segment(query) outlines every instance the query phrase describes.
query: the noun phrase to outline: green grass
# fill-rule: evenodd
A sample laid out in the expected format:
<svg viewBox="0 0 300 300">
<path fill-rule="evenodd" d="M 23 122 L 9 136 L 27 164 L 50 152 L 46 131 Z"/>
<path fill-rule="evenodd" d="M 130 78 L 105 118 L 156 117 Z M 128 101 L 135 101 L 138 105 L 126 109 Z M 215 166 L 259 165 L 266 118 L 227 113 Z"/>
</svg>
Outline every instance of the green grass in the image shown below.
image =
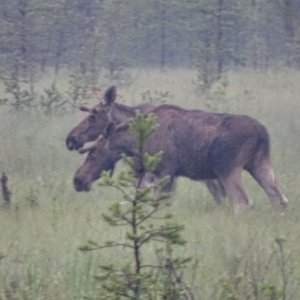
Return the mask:
<svg viewBox="0 0 300 300">
<path fill-rule="evenodd" d="M 1 107 L 0 116 L 0 172 L 5 172 L 9 178 L 9 187 L 12 192 L 12 204 L 10 209 L 0 208 L 0 254 L 4 256 L 0 261 L 0 299 L 60 300 L 81 299 L 83 295 L 97 295 L 97 284 L 92 277 L 97 273 L 99 264 L 111 261 L 123 261 L 129 258 L 125 252 L 116 250 L 82 253 L 77 249 L 91 239 L 100 243 L 112 239 L 121 239 L 123 232 L 112 230 L 103 222 L 101 215 L 114 200 L 118 200 L 118 193 L 109 188 L 94 186 L 90 193 L 76 193 L 72 185 L 72 177 L 84 158 L 76 153 L 69 152 L 65 149 L 64 140 L 67 133 L 82 117 L 81 113 L 71 115 L 46 117 L 41 115 L 9 112 Z M 264 268 L 273 253 L 276 238 L 285 238 L 284 248 L 287 262 L 286 268 L 290 273 L 286 299 L 300 299 L 300 287 L 296 284 L 300 277 L 300 203 L 299 174 L 300 130 L 299 73 L 291 70 L 274 70 L 269 72 L 244 72 L 228 74 L 228 85 L 224 90 L 223 99 L 230 99 L 230 104 L 223 104 L 228 111 L 252 115 L 266 124 L 271 134 L 273 163 L 280 185 L 290 201 L 289 211 L 283 215 L 273 211 L 265 194 L 248 175 L 244 176 L 247 188 L 255 203 L 254 207 L 244 215 L 235 218 L 229 202 L 216 206 L 203 184 L 185 179 L 178 180 L 171 208 L 177 221 L 185 226 L 184 235 L 188 243 L 182 248 L 177 249 L 177 254 L 193 256 L 194 263 L 187 271 L 186 276 L 196 294 L 196 299 L 204 300 L 215 299 L 272 299 L 271 296 L 247 298 L 246 293 L 265 274 L 264 283 L 281 288 L 281 273 L 278 262 L 272 261 L 267 272 Z M 133 72 L 134 83 L 128 87 L 120 87 L 119 94 L 125 103 L 140 103 L 141 93 L 147 90 L 169 91 L 173 95 L 172 102 L 187 108 L 204 108 L 206 99 L 202 96 L 196 95 L 193 83 L 196 74 L 187 70 L 174 70 L 161 73 L 157 71 Z M 228 286 L 236 292 L 239 298 L 229 298 Z M 144 256 L 151 257 L 152 248 Z M 44 78 L 40 85 L 45 85 L 48 79 Z"/>
</svg>

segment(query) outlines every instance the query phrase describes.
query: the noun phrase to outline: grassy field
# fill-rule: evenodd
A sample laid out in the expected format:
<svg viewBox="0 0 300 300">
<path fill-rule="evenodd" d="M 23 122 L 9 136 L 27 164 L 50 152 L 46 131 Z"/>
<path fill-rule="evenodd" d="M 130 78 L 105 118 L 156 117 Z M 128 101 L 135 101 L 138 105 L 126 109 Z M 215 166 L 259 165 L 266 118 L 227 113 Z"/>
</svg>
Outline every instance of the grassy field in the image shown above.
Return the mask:
<svg viewBox="0 0 300 300">
<path fill-rule="evenodd" d="M 176 250 L 178 255 L 192 255 L 194 263 L 186 271 L 186 279 L 191 285 L 197 300 L 278 299 L 300 300 L 300 190 L 299 186 L 300 178 L 300 118 L 300 72 L 288 70 L 274 70 L 266 72 L 237 72 L 228 74 L 225 82 L 215 86 L 211 96 L 212 105 L 218 110 L 251 115 L 266 125 L 272 138 L 272 158 L 278 180 L 290 203 L 288 211 L 283 215 L 272 211 L 269 201 L 258 185 L 246 173 L 244 178 L 250 194 L 254 201 L 254 207 L 244 215 L 235 218 L 230 204 L 215 205 L 203 184 L 183 179 L 178 180 L 171 211 L 175 213 L 176 220 L 185 226 L 184 237 L 188 244 Z M 99 187 L 95 184 L 91 193 L 76 193 L 72 185 L 72 176 L 84 159 L 81 155 L 66 151 L 64 140 L 68 132 L 82 117 L 82 113 L 60 116 L 44 116 L 33 113 L 14 113 L 0 106 L 0 172 L 5 172 L 9 178 L 9 187 L 12 192 L 12 204 L 10 209 L 0 208 L 0 299 L 61 300 L 81 299 L 86 296 L 102 299 L 97 293 L 97 283 L 94 278 L 100 263 L 127 259 L 126 252 L 115 250 L 90 252 L 85 254 L 78 250 L 89 238 L 103 243 L 110 238 L 122 238 L 122 233 L 107 227 L 101 216 L 111 202 L 118 199 L 118 194 L 110 188 Z M 184 70 L 167 71 L 163 73 L 152 71 L 133 71 L 133 84 L 119 88 L 120 100 L 129 104 L 139 103 L 143 92 L 148 91 L 170 92 L 169 102 L 188 108 L 202 109 L 207 107 L 207 96 L 196 94 L 194 82 L 196 76 L 192 71 Z M 106 87 L 108 83 L 103 80 L 102 84 Z M 151 255 L 151 249 L 144 256 Z M 45 78 L 41 85 L 50 79 Z"/>
</svg>

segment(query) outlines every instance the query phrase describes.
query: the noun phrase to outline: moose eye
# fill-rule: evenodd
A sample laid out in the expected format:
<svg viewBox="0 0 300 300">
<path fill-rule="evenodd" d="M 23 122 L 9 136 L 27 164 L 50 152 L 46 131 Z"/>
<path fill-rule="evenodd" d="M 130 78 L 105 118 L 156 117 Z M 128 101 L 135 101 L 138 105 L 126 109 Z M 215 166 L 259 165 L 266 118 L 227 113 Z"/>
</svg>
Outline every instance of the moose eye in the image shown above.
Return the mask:
<svg viewBox="0 0 300 300">
<path fill-rule="evenodd" d="M 89 122 L 94 123 L 96 119 L 94 115 L 90 115 L 88 118 Z"/>
</svg>

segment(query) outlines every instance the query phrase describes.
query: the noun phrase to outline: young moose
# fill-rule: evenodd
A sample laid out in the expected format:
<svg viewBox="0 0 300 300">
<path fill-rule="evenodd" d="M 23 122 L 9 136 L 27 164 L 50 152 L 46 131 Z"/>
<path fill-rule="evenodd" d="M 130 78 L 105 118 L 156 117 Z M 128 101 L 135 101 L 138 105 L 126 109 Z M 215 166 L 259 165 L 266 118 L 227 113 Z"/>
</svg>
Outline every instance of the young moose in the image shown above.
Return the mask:
<svg viewBox="0 0 300 300">
<path fill-rule="evenodd" d="M 147 144 L 146 151 L 152 154 L 163 150 L 162 160 L 153 172 L 156 177 L 170 176 L 170 181 L 165 187 L 166 191 L 171 190 L 175 177 L 182 176 L 195 180 L 211 180 L 216 179 L 221 183 L 234 206 L 235 213 L 240 213 L 251 206 L 251 202 L 243 186 L 241 178 L 242 169 L 248 171 L 265 191 L 275 208 L 280 209 L 286 207 L 288 200 L 282 193 L 276 181 L 270 161 L 270 144 L 268 132 L 265 127 L 256 120 L 247 116 L 213 113 L 196 110 L 187 110 L 171 105 L 162 105 L 152 110 L 156 117 L 159 125 L 158 129 L 150 138 Z M 89 189 L 91 183 L 99 177 L 102 171 L 113 167 L 116 161 L 120 159 L 122 153 L 131 156 L 136 156 L 135 138 L 125 126 L 115 126 L 113 121 L 107 128 L 107 136 L 92 147 L 86 160 L 77 172 L 74 178 L 74 184 L 77 190 Z"/>
<path fill-rule="evenodd" d="M 154 109 L 154 105 L 146 103 L 131 107 L 115 102 L 117 93 L 116 92 L 116 87 L 112 86 L 106 90 L 104 97 L 104 101 L 100 101 L 98 105 L 90 109 L 86 107 L 81 107 L 82 111 L 88 112 L 88 116 L 69 133 L 66 139 L 66 145 L 69 150 L 80 150 L 87 142 L 94 141 L 102 134 L 103 134 L 107 127 L 111 124 L 117 125 L 125 123 L 134 115 L 135 110 L 139 109 L 142 113 L 146 113 Z M 226 195 L 223 185 L 217 180 L 206 180 L 205 182 L 215 201 L 220 203 Z M 79 186 L 76 186 L 77 190 L 81 190 Z M 109 169 L 112 174 L 113 168 Z"/>
</svg>

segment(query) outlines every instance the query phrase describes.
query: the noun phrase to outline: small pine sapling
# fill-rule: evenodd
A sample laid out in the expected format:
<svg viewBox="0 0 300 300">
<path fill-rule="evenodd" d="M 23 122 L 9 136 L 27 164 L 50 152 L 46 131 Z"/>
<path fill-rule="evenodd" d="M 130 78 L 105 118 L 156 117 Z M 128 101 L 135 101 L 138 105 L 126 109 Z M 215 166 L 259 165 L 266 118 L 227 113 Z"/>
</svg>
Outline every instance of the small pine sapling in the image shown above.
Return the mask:
<svg viewBox="0 0 300 300">
<path fill-rule="evenodd" d="M 121 252 L 128 251 L 128 260 L 117 265 L 112 263 L 100 266 L 101 272 L 96 278 L 100 284 L 101 294 L 98 299 L 144 299 L 165 299 L 169 300 L 184 299 L 194 299 L 192 291 L 183 279 L 184 270 L 191 258 L 183 258 L 175 257 L 174 252 L 175 246 L 184 245 L 185 241 L 182 237 L 183 226 L 176 223 L 173 219 L 173 215 L 167 211 L 170 204 L 170 194 L 156 192 L 169 181 L 168 176 L 144 185 L 144 180 L 147 173 L 151 173 L 160 162 L 162 153 L 151 155 L 144 152 L 145 146 L 150 136 L 154 133 L 158 126 L 154 114 L 149 114 L 145 116 L 137 111 L 135 117 L 129 122 L 129 129 L 136 138 L 137 142 L 137 149 L 142 159 L 143 171 L 137 175 L 134 171 L 134 159 L 127 157 L 123 157 L 128 168 L 113 178 L 107 173 L 102 174 L 100 185 L 112 187 L 120 192 L 120 199 L 110 205 L 108 213 L 102 215 L 104 219 L 112 228 L 124 227 L 126 232 L 122 239 L 106 241 L 103 246 L 94 241 L 90 241 L 84 246 L 80 248 L 83 252 L 100 249 L 119 248 Z M 149 255 L 149 249 L 153 249 L 153 253 Z"/>
</svg>

